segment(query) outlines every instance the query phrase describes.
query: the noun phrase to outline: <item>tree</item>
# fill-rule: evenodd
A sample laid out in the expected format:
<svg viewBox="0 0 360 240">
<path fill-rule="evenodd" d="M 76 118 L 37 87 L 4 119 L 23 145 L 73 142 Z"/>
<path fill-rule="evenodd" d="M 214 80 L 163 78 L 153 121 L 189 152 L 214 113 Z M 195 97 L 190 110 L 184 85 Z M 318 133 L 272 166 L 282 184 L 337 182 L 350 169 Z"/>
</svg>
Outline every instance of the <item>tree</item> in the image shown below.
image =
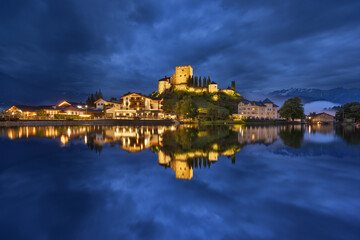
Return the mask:
<svg viewBox="0 0 360 240">
<path fill-rule="evenodd" d="M 235 90 L 235 81 L 232 81 L 231 84 L 231 88 L 234 92 Z"/>
<path fill-rule="evenodd" d="M 206 77 L 204 77 L 203 80 L 203 88 L 206 88 L 207 86 Z"/>
<path fill-rule="evenodd" d="M 94 102 L 99 99 L 102 98 L 103 98 L 103 96 L 100 88 L 98 93 L 98 91 L 95 92 L 95 96 L 92 92 L 91 95 L 87 98 L 86 103 L 88 105 L 95 105 L 95 103 Z M 116 102 L 116 99 L 115 100 Z"/>
<path fill-rule="evenodd" d="M 89 96 L 86 101 L 87 106 L 88 105 L 92 105 L 91 98 Z"/>
<path fill-rule="evenodd" d="M 279 113 L 280 111 L 280 116 L 287 119 L 287 120 L 290 119 L 294 120 L 295 119 L 301 119 L 305 118 L 304 110 L 303 105 L 301 102 L 301 99 L 298 97 L 292 97 L 294 98 L 290 98 L 284 102 L 283 106 L 280 108 Z"/>
<path fill-rule="evenodd" d="M 229 110 L 215 105 L 210 105 L 212 106 L 208 107 L 206 116 L 212 121 L 217 120 L 224 120 L 228 119 L 229 115 Z"/>
<path fill-rule="evenodd" d="M 209 86 L 211 83 L 210 76 L 208 76 L 207 82 L 207 86 Z"/>
<path fill-rule="evenodd" d="M 115 102 L 116 100 L 117 102 L 117 98 L 113 97 L 111 97 L 110 100 L 111 101 Z"/>
<path fill-rule="evenodd" d="M 304 129 L 300 128 L 301 129 L 296 129 L 295 126 L 288 126 L 280 130 L 279 135 L 285 145 L 294 148 L 300 148 L 302 144 L 304 137 Z"/>
<path fill-rule="evenodd" d="M 94 96 L 94 94 L 91 94 L 90 98 L 91 104 L 92 105 L 94 105 L 94 103 L 96 100 Z"/>
<path fill-rule="evenodd" d="M 342 106 L 336 113 L 335 116 L 336 120 L 343 122 L 344 118 L 354 118 L 356 123 L 360 121 L 360 102 L 350 102 L 352 103 L 347 103 Z"/>
<path fill-rule="evenodd" d="M 201 85 L 202 81 L 201 83 L 202 79 L 200 75 L 198 82 L 198 87 L 201 88 Z"/>
<path fill-rule="evenodd" d="M 198 87 L 198 78 L 196 75 L 194 81 L 194 86 L 195 88 Z"/>
<path fill-rule="evenodd" d="M 189 118 L 193 119 L 199 114 L 198 109 L 194 101 L 189 96 L 185 96 L 183 99 L 176 103 L 176 113 L 181 116 L 185 119 L 189 119 Z"/>
<path fill-rule="evenodd" d="M 212 121 L 216 120 L 217 116 L 218 116 L 218 112 L 216 107 L 215 106 L 211 106 L 207 109 L 207 113 L 206 116 Z"/>
<path fill-rule="evenodd" d="M 191 84 L 191 76 L 189 76 L 187 80 L 187 86 L 189 87 L 193 86 Z"/>
</svg>

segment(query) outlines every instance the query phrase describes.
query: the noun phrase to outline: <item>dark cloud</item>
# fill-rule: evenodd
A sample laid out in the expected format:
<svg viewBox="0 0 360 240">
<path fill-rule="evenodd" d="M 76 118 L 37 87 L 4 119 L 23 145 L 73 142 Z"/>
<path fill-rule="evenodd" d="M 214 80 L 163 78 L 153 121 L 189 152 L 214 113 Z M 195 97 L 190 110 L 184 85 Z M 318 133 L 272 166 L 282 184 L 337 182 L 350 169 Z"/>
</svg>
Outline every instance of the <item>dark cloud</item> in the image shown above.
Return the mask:
<svg viewBox="0 0 360 240">
<path fill-rule="evenodd" d="M 52 101 L 64 97 L 83 99 L 86 94 L 100 88 L 107 97 L 120 95 L 129 91 L 141 91 L 147 94 L 157 89 L 157 80 L 165 75 L 173 74 L 175 66 L 189 64 L 194 67 L 195 74 L 205 76 L 209 75 L 224 88 L 234 79 L 240 92 L 259 90 L 265 91 L 289 87 L 309 87 L 326 88 L 342 86 L 350 88 L 359 87 L 360 21 L 360 2 L 355 0 L 337 1 L 285 1 L 281 0 L 265 1 L 180 1 L 162 2 L 149 0 L 143 1 L 107 1 L 83 0 L 69 1 L 20 0 L 3 2 L 0 8 L 0 72 L 11 77 L 19 86 L 25 81 L 26 88 L 17 88 L 16 92 L 5 92 L 6 101 Z M 12 85 L 7 78 L 1 78 L 2 87 L 9 90 Z M 29 90 L 38 96 L 33 99 L 24 96 Z"/>
</svg>

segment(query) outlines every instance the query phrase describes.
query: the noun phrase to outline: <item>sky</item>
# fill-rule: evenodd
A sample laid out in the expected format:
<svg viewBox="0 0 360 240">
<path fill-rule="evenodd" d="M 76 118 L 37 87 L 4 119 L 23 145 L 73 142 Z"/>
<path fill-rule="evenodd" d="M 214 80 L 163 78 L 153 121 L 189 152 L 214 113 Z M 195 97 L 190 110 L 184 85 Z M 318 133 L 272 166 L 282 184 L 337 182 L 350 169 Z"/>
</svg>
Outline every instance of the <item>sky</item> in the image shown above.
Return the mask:
<svg viewBox="0 0 360 240">
<path fill-rule="evenodd" d="M 218 83 L 220 88 L 226 88 L 232 81 L 236 81 L 236 88 L 240 93 L 270 91 L 287 88 L 296 87 L 328 89 L 337 87 L 360 88 L 360 0 L 307 0 L 299 1 L 283 0 L 193 1 L 163 1 L 155 0 L 135 1 L 113 0 L 102 1 L 88 0 L 13 0 L 0 2 L 0 76 L 2 101 L 10 102 L 47 103 L 64 97 L 74 100 L 85 100 L 88 94 L 100 89 L 106 98 L 119 97 L 126 92 L 133 91 L 148 94 L 157 90 L 157 81 L 166 75 L 171 76 L 175 71 L 175 66 L 190 65 L 194 68 L 194 76 L 210 76 L 212 80 Z"/>
</svg>

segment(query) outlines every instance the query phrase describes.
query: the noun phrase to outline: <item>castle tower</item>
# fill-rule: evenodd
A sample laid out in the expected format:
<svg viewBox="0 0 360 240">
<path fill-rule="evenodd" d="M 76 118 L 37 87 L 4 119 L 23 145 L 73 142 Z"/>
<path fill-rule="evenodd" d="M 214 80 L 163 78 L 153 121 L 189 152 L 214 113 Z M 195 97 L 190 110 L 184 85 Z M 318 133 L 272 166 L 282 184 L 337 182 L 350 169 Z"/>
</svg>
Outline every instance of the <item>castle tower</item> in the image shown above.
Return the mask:
<svg viewBox="0 0 360 240">
<path fill-rule="evenodd" d="M 178 179 L 183 179 L 190 180 L 193 176 L 193 169 L 188 166 L 187 161 L 177 160 L 173 159 L 170 164 L 171 168 L 175 171 L 175 177 Z"/>
<path fill-rule="evenodd" d="M 171 80 L 171 78 L 165 76 L 165 77 L 159 80 L 158 83 L 158 93 L 162 94 L 163 93 L 167 90 L 171 88 L 170 78 Z"/>
<path fill-rule="evenodd" d="M 177 66 L 175 69 L 175 73 L 171 78 L 171 84 L 175 86 L 176 89 L 182 90 L 186 90 L 187 86 L 187 81 L 190 76 L 193 76 L 193 68 L 189 65 L 185 66 Z"/>
</svg>

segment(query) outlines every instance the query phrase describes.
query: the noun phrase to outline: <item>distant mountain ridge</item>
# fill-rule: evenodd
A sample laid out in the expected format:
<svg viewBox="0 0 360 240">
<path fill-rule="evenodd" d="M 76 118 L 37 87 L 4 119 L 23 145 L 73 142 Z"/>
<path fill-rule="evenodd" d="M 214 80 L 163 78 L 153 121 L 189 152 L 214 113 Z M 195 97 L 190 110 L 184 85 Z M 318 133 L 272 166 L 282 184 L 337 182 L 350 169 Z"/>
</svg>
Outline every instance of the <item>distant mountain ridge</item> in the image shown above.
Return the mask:
<svg viewBox="0 0 360 240">
<path fill-rule="evenodd" d="M 272 97 L 281 99 L 293 97 L 297 96 L 301 98 L 305 102 L 319 101 L 322 100 L 337 103 L 343 104 L 349 102 L 360 102 L 360 88 L 347 89 L 338 87 L 340 88 L 336 88 L 327 90 L 316 89 L 310 88 L 295 88 L 285 89 L 274 91 L 269 93 L 269 96 Z"/>
</svg>

